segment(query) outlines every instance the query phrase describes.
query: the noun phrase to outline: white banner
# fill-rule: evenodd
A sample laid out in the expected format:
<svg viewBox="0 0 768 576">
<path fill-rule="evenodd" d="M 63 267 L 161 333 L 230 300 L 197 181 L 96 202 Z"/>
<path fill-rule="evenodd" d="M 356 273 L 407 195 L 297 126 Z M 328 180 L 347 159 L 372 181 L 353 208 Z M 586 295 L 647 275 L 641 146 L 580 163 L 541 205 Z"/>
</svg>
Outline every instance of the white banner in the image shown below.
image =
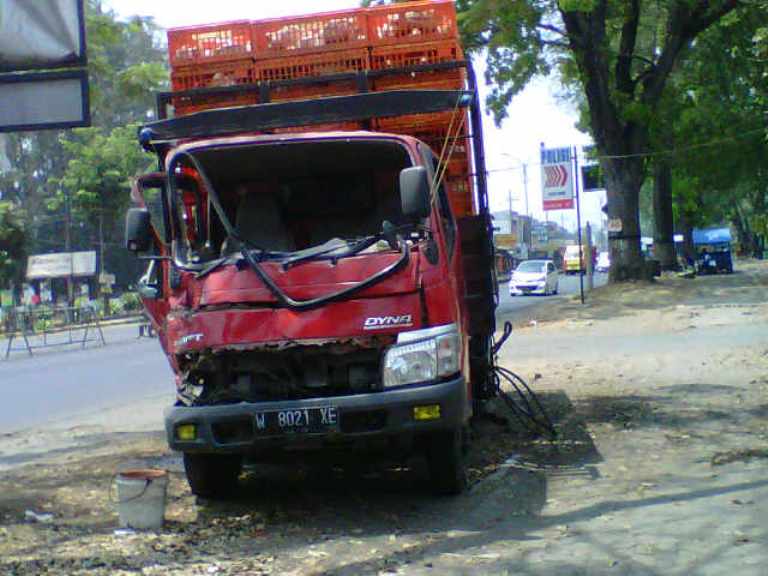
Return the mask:
<svg viewBox="0 0 768 576">
<path fill-rule="evenodd" d="M 52 278 L 79 277 L 88 277 L 96 275 L 96 251 L 49 254 L 29 256 L 26 276 L 28 280 Z"/>
</svg>

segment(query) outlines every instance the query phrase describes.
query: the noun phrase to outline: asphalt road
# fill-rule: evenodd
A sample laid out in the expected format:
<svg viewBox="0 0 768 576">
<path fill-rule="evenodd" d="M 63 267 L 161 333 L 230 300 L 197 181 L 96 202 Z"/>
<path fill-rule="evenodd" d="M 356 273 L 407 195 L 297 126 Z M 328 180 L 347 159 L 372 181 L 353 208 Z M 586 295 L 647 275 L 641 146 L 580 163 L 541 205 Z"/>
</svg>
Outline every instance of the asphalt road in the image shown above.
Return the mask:
<svg viewBox="0 0 768 576">
<path fill-rule="evenodd" d="M 516 312 L 535 306 L 544 305 L 550 301 L 579 294 L 580 288 L 579 276 L 575 275 L 566 276 L 561 274 L 559 278 L 559 286 L 558 295 L 548 296 L 535 295 L 517 296 L 509 296 L 508 282 L 499 285 L 500 301 L 499 306 L 497 309 L 497 320 L 499 324 L 507 320 L 514 320 Z M 594 286 L 597 287 L 604 285 L 607 281 L 607 274 L 603 273 L 595 274 L 594 281 Z M 586 277 L 584 283 L 586 290 Z"/>
<path fill-rule="evenodd" d="M 99 347 L 92 343 L 85 349 L 75 346 L 65 346 L 35 351 L 34 357 L 29 357 L 26 352 L 13 352 L 8 360 L 2 360 L 8 342 L 0 338 L 0 387 L 3 393 L 3 400 L 0 404 L 0 433 L 5 434 L 53 422 L 61 422 L 75 415 L 92 414 L 107 408 L 115 408 L 151 397 L 167 396 L 170 404 L 174 389 L 172 373 L 156 339 L 138 338 L 137 325 L 123 325 L 103 328 L 107 346 Z M 579 280 L 577 276 L 561 276 L 558 296 L 527 296 L 509 297 L 507 284 L 500 285 L 501 300 L 497 315 L 500 324 L 507 320 L 514 320 L 515 312 L 579 293 Z M 604 274 L 596 282 L 596 286 L 605 283 Z M 65 340 L 66 336 L 58 336 L 58 342 Z M 158 413 L 157 418 L 159 428 L 162 420 Z M 13 347 L 20 346 L 20 341 L 16 340 Z M 56 342 L 57 337 L 52 337 L 49 341 Z M 151 419 L 155 415 L 143 415 Z"/>
<path fill-rule="evenodd" d="M 13 352 L 8 360 L 3 360 L 8 342 L 0 337 L 0 387 L 4 399 L 0 404 L 0 433 L 7 433 L 65 419 L 73 415 L 93 412 L 103 408 L 114 407 L 148 397 L 166 394 L 172 399 L 173 385 L 172 373 L 156 339 L 139 338 L 137 325 L 104 327 L 104 335 L 108 345 L 100 348 L 91 342 L 85 350 L 75 346 L 64 346 L 34 351 L 36 355 L 29 357 L 26 352 Z M 66 336 L 61 335 L 48 339 L 53 342 L 66 340 Z M 13 341 L 14 348 L 20 345 L 18 340 Z"/>
</svg>

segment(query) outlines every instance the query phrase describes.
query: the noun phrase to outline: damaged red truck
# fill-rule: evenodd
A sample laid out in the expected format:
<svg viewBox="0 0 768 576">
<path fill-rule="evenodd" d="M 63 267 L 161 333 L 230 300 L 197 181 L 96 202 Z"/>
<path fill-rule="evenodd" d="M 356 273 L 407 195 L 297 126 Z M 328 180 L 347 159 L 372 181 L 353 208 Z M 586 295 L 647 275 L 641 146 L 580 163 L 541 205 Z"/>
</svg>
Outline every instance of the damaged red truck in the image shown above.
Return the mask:
<svg viewBox="0 0 768 576">
<path fill-rule="evenodd" d="M 211 497 L 226 495 L 237 482 L 244 458 L 258 460 L 315 450 L 403 457 L 424 454 L 435 491 L 458 494 L 466 485 L 464 455 L 470 418 L 494 391 L 489 374 L 497 297 L 483 155 L 481 119 L 474 76 L 457 43 L 453 3 L 442 0 L 300 17 L 296 23 L 323 22 L 327 34 L 362 21 L 361 34 L 343 36 L 367 43 L 364 64 L 332 69 L 308 67 L 277 81 L 253 72 L 245 82 L 209 83 L 158 95 L 159 119 L 140 128 L 139 142 L 158 157 L 158 171 L 137 179 L 126 221 L 126 247 L 150 262 L 138 285 L 146 309 L 176 376 L 177 402 L 165 412 L 169 446 L 182 453 L 192 492 Z M 380 44 L 401 55 L 404 41 L 387 44 L 385 36 L 418 26 L 424 34 L 406 36 L 411 54 L 428 54 L 415 60 L 389 59 L 386 66 L 373 66 Z M 333 52 L 292 53 L 291 60 L 318 62 L 318 53 L 344 62 L 335 43 Z M 253 22 L 248 50 L 259 49 L 259 25 L 275 32 L 275 21 Z M 447 58 L 428 34 L 449 35 L 439 42 L 452 48 Z M 262 71 L 276 61 L 255 56 L 251 64 Z M 221 61 L 197 64 L 220 70 Z M 283 30 L 295 30 L 293 22 L 280 21 Z"/>
</svg>

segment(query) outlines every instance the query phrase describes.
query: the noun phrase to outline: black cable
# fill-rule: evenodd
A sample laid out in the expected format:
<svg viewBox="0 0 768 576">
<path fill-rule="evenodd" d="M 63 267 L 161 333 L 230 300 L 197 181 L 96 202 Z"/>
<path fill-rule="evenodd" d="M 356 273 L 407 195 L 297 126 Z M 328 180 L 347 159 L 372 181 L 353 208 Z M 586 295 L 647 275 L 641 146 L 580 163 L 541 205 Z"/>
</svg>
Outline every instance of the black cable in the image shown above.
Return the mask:
<svg viewBox="0 0 768 576">
<path fill-rule="evenodd" d="M 521 425 L 536 434 L 544 434 L 552 440 L 556 439 L 557 432 L 547 412 L 537 396 L 523 378 L 512 371 L 497 364 L 497 355 L 503 345 L 508 339 L 512 332 L 512 324 L 506 321 L 501 339 L 497 343 L 493 343 L 492 348 L 493 353 L 490 370 L 495 393 L 501 398 Z M 510 384 L 516 393 L 517 399 L 502 389 L 502 380 Z"/>
</svg>

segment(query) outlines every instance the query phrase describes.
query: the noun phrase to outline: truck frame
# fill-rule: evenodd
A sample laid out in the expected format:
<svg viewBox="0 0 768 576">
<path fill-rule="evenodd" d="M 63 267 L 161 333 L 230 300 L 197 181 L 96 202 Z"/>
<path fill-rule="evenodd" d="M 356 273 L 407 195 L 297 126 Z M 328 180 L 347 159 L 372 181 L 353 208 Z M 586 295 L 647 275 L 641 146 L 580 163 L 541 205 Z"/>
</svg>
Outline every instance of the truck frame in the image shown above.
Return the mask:
<svg viewBox="0 0 768 576">
<path fill-rule="evenodd" d="M 230 494 L 246 457 L 259 460 L 306 450 L 360 450 L 362 454 L 425 454 L 433 486 L 438 493 L 460 493 L 466 485 L 464 461 L 470 419 L 495 392 L 491 372 L 497 291 L 479 103 L 474 74 L 468 61 L 396 69 L 186 91 L 180 95 L 191 98 L 247 90 L 259 95 L 259 104 L 199 112 L 168 119 L 167 106 L 179 93 L 158 95 L 158 118 L 139 129 L 139 143 L 158 157 L 158 171 L 138 178 L 131 194 L 136 205 L 126 217 L 126 247 L 150 261 L 138 289 L 176 378 L 177 402 L 165 412 L 168 445 L 182 453 L 192 492 L 209 498 Z M 454 218 L 440 178 L 450 157 L 451 141 L 438 152 L 411 136 L 371 131 L 323 131 L 324 125 L 358 121 L 370 126 L 377 119 L 452 111 L 456 119 L 469 110 L 475 214 Z M 468 89 L 368 92 L 371 78 L 458 68 L 467 70 Z M 269 91 L 276 86 L 329 83 L 354 76 L 359 94 L 271 104 Z M 276 204 L 281 217 L 270 218 Z"/>
</svg>

